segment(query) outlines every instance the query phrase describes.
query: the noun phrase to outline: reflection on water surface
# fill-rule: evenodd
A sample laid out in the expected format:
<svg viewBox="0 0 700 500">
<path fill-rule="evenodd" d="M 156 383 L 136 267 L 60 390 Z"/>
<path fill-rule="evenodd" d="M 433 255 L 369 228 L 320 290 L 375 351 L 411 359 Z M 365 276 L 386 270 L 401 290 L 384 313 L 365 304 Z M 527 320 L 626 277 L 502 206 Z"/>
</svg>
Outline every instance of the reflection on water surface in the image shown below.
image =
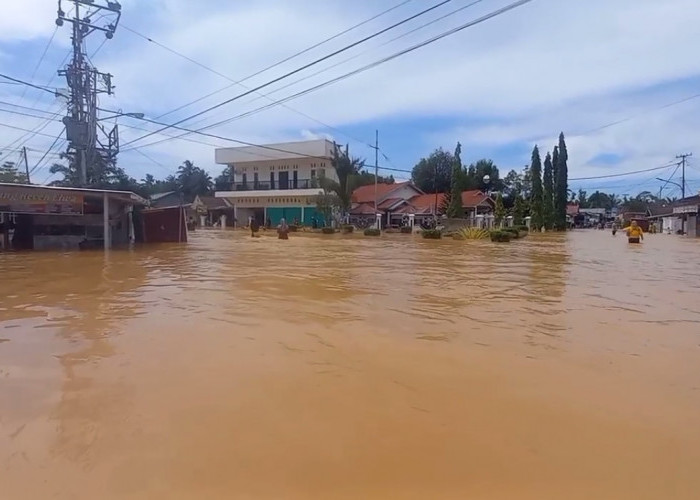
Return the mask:
<svg viewBox="0 0 700 500">
<path fill-rule="evenodd" d="M 532 237 L 513 243 L 426 241 L 403 234 L 379 238 L 294 236 L 287 241 L 214 231 L 196 233 L 188 246 L 145 247 L 129 252 L 0 254 L 0 446 L 2 498 L 131 498 L 135 499 L 236 498 L 697 498 L 700 493 L 700 364 L 700 242 L 666 235 L 650 236 L 639 249 L 598 231 Z"/>
</svg>

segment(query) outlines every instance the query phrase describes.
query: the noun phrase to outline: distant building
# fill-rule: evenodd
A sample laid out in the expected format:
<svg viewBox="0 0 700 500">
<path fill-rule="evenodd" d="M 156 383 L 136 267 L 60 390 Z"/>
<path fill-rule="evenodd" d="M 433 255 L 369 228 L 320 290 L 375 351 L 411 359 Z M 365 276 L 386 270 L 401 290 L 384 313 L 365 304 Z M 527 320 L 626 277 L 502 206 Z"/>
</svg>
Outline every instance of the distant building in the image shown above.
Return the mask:
<svg viewBox="0 0 700 500">
<path fill-rule="evenodd" d="M 217 198 L 213 196 L 201 196 L 197 195 L 191 206 L 192 210 L 197 214 L 197 226 L 213 226 L 219 224 L 222 220 L 222 216 L 225 216 L 225 224 L 232 227 L 234 224 L 234 208 L 223 198 Z"/>
<path fill-rule="evenodd" d="M 375 188 L 374 184 L 363 186 L 355 190 L 352 195 L 353 205 L 350 212 L 351 220 L 375 216 L 381 214 L 384 226 L 400 225 L 407 216 L 414 215 L 419 223 L 421 219 L 430 218 L 437 214 L 441 214 L 445 203 L 445 193 L 425 193 L 410 182 L 387 184 L 381 183 L 377 185 L 376 211 L 374 207 L 375 199 Z M 493 212 L 495 205 L 494 200 L 486 194 L 477 190 L 468 190 L 461 194 L 462 201 L 463 217 L 472 218 L 483 215 L 489 215 Z"/>
<path fill-rule="evenodd" d="M 176 191 L 170 191 L 168 192 L 152 194 L 149 198 L 151 208 L 163 208 L 168 207 L 179 206 L 183 204 L 182 196 Z"/>
<path fill-rule="evenodd" d="M 261 146 L 251 146 L 215 149 L 215 163 L 230 166 L 233 172 L 230 189 L 225 191 L 216 191 L 215 197 L 224 199 L 233 209 L 239 224 L 245 225 L 250 217 L 255 217 L 261 224 L 268 220 L 276 226 L 283 217 L 292 224 L 295 220 L 310 226 L 313 219 L 321 221 L 322 215 L 316 211 L 316 198 L 322 191 L 318 182 L 321 177 L 337 180 L 337 176 L 331 162 L 336 144 L 325 139 L 306 141 L 272 144 Z"/>
</svg>

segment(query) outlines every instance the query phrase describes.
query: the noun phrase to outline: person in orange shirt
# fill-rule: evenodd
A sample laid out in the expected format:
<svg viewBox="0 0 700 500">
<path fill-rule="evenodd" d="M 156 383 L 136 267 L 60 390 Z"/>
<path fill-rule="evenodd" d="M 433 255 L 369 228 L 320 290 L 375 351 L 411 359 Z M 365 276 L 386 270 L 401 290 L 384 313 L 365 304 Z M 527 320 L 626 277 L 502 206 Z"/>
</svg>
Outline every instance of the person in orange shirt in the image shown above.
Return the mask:
<svg viewBox="0 0 700 500">
<path fill-rule="evenodd" d="M 643 241 L 643 230 L 638 224 L 636 220 L 632 220 L 630 225 L 622 230 L 627 234 L 629 243 L 633 243 L 637 244 Z"/>
</svg>

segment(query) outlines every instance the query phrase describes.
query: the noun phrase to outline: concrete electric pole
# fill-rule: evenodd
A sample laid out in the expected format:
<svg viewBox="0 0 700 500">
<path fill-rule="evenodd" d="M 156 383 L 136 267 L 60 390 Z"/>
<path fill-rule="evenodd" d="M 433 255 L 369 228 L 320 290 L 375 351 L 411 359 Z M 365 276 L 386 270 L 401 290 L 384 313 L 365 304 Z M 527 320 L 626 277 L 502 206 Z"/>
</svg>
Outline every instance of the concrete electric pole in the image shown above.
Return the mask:
<svg viewBox="0 0 700 500">
<path fill-rule="evenodd" d="M 681 160 L 682 170 L 682 179 L 681 184 L 682 198 L 685 198 L 685 173 L 686 161 L 687 157 L 693 156 L 692 155 L 692 153 L 687 153 L 685 154 L 677 155 L 676 158 Z"/>
<path fill-rule="evenodd" d="M 70 90 L 67 115 L 63 119 L 66 129 L 66 138 L 69 144 L 65 154 L 71 163 L 79 172 L 80 186 L 88 186 L 92 180 L 88 174 L 90 166 L 105 165 L 115 162 L 118 151 L 118 130 L 116 124 L 109 132 L 97 121 L 97 94 L 112 94 L 113 88 L 111 81 L 112 75 L 100 72 L 93 68 L 86 54 L 85 39 L 95 31 L 102 31 L 108 40 L 112 38 L 121 16 L 121 6 L 117 1 L 101 0 L 58 0 L 58 15 L 56 23 L 60 28 L 66 21 L 72 25 L 72 35 L 73 57 L 65 69 L 59 70 L 59 75 L 65 77 Z M 63 8 L 64 3 L 74 4 L 72 10 L 68 15 Z"/>
</svg>

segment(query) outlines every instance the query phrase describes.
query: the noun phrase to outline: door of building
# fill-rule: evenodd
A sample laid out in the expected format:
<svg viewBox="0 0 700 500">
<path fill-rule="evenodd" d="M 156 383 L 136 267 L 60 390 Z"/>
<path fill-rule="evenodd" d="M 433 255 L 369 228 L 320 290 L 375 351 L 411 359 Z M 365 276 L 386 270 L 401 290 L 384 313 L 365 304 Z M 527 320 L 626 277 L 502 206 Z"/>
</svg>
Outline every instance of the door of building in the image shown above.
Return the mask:
<svg viewBox="0 0 700 500">
<path fill-rule="evenodd" d="M 284 172 L 279 172 L 279 188 L 280 190 L 284 190 L 289 189 L 289 172 L 287 171 L 282 171 Z"/>
</svg>

